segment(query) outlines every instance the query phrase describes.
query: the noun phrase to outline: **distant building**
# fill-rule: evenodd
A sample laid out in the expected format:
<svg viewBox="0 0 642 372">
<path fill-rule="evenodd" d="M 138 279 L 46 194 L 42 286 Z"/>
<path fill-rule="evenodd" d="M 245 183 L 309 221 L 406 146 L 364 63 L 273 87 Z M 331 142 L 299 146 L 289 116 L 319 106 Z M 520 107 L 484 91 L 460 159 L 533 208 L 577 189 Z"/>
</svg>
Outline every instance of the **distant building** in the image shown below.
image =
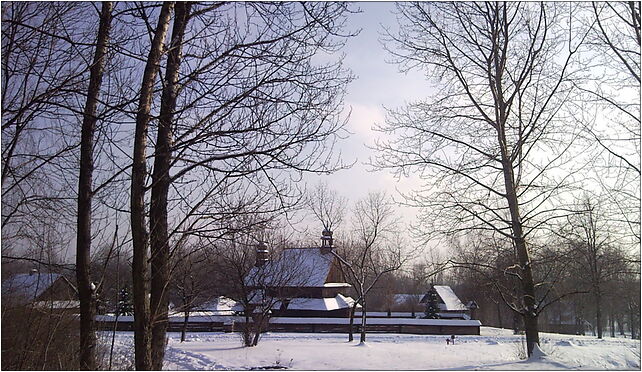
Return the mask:
<svg viewBox="0 0 642 372">
<path fill-rule="evenodd" d="M 193 308 L 192 315 L 231 316 L 243 311 L 242 305 L 236 301 L 226 297 L 220 296 Z"/>
<path fill-rule="evenodd" d="M 258 305 L 263 302 L 264 296 L 279 299 L 272 302 L 272 316 L 303 317 L 348 317 L 350 308 L 355 300 L 343 294 L 351 287 L 345 281 L 339 266 L 338 260 L 333 253 L 331 232 L 325 230 L 321 247 L 299 248 L 287 248 L 274 260 L 267 260 L 267 250 L 263 249 L 259 250 L 257 257 L 257 264 L 246 277 L 246 285 L 252 290 L 251 303 Z"/>
<path fill-rule="evenodd" d="M 582 319 L 582 314 L 578 310 L 573 302 L 565 301 L 563 299 L 552 304 L 542 311 L 538 317 L 538 326 L 541 332 L 547 332 L 569 334 L 580 334 L 584 335 L 587 331 L 591 331 L 595 332 L 594 325 L 586 319 Z"/>
<path fill-rule="evenodd" d="M 472 300 L 470 300 L 466 303 L 466 307 L 469 309 L 470 313 L 470 318 L 473 319 L 477 319 L 476 312 L 478 308 L 479 310 L 479 306 L 476 301 Z"/>
<path fill-rule="evenodd" d="M 394 294 L 392 301 L 396 311 L 411 311 L 409 310 L 405 310 L 402 306 L 416 307 L 413 305 L 419 304 L 424 295 L 420 294 L 410 294 L 405 293 L 401 294 Z"/>
<path fill-rule="evenodd" d="M 439 313 L 438 311 L 439 318 L 444 319 L 462 319 L 467 320 L 471 319 L 470 314 L 470 310 L 467 306 L 463 304 L 454 292 L 449 286 L 435 285 L 434 288 L 437 292 Z M 427 294 L 421 298 L 420 303 L 426 304 L 428 299 Z"/>
<path fill-rule="evenodd" d="M 57 310 L 79 310 L 79 303 L 76 290 L 70 281 L 61 274 L 51 273 L 41 273 L 34 269 L 30 273 L 22 274 L 17 274 L 7 279 L 2 282 L 2 300 L 13 306 L 31 304 L 39 308 Z"/>
</svg>

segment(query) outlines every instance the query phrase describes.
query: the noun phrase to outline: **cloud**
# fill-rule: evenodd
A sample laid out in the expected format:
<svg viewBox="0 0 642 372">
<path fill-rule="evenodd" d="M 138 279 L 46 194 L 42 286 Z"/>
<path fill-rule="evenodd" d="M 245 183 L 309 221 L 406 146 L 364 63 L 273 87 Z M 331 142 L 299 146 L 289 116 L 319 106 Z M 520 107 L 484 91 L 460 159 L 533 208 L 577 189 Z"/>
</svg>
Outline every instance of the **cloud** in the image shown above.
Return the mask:
<svg viewBox="0 0 642 372">
<path fill-rule="evenodd" d="M 354 133 L 369 145 L 373 143 L 372 140 L 378 136 L 378 132 L 372 130 L 375 124 L 383 124 L 385 120 L 385 113 L 383 107 L 372 104 L 366 104 L 352 103 L 348 102 L 347 106 L 352 108 L 350 119 L 348 125 L 348 130 Z"/>
</svg>

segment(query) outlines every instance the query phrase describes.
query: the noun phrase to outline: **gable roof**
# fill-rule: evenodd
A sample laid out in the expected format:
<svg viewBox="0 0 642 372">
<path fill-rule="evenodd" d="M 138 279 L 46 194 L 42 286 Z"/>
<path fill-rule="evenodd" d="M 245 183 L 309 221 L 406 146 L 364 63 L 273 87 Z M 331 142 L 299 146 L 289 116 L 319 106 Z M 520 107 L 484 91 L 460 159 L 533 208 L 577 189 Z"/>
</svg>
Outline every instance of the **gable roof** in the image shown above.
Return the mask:
<svg viewBox="0 0 642 372">
<path fill-rule="evenodd" d="M 2 282 L 2 295 L 16 295 L 24 298 L 30 300 L 38 298 L 41 295 L 59 279 L 62 278 L 62 274 L 48 273 L 39 273 L 17 274 L 7 279 Z"/>
<path fill-rule="evenodd" d="M 334 297 L 328 298 L 307 298 L 297 297 L 286 300 L 286 306 L 287 310 L 302 310 L 325 311 L 329 311 L 348 308 L 354 305 L 354 300 L 350 297 L 338 294 Z M 253 291 L 250 303 L 256 305 L 262 305 L 263 294 L 262 291 Z M 283 301 L 279 300 L 271 304 L 267 303 L 274 310 L 280 309 L 283 305 Z"/>
<path fill-rule="evenodd" d="M 334 262 L 334 256 L 330 253 L 322 253 L 321 248 L 290 248 L 284 249 L 279 258 L 267 262 L 261 267 L 253 267 L 250 271 L 246 278 L 246 285 L 253 286 L 260 284 L 262 285 L 286 287 L 323 287 Z"/>
<path fill-rule="evenodd" d="M 469 310 L 460 300 L 449 286 L 434 286 L 438 294 L 443 301 L 446 306 L 446 310 L 452 311 Z"/>
<path fill-rule="evenodd" d="M 442 311 L 465 311 L 469 310 L 460 300 L 454 292 L 449 286 L 434 285 L 436 292 L 443 302 L 443 304 L 439 304 L 439 309 Z M 427 300 L 425 294 L 420 302 L 424 304 Z"/>
</svg>

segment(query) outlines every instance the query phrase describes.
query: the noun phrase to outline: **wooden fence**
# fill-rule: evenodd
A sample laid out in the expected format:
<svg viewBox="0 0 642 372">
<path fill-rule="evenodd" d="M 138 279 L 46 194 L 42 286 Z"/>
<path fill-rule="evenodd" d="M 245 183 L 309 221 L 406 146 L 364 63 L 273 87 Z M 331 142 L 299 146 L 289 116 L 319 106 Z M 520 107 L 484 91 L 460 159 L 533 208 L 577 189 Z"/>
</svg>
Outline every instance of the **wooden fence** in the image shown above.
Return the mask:
<svg viewBox="0 0 642 372">
<path fill-rule="evenodd" d="M 445 320 L 397 318 L 368 318 L 366 328 L 369 333 L 433 334 L 444 335 L 479 335 L 481 323 L 476 320 Z M 267 331 L 274 332 L 336 333 L 347 333 L 349 325 L 349 318 L 296 318 L 276 317 L 271 319 Z M 222 320 L 214 317 L 197 317 L 189 321 L 186 328 L 188 332 L 232 332 L 239 331 L 245 326 L 244 317 L 226 317 Z M 133 317 L 122 317 L 116 321 L 115 317 L 105 316 L 98 316 L 97 321 L 99 329 L 106 330 L 133 331 Z M 183 326 L 183 319 L 179 317 L 171 317 L 167 331 L 174 332 L 182 331 Z M 361 329 L 360 319 L 356 318 L 352 329 L 357 334 Z"/>
</svg>

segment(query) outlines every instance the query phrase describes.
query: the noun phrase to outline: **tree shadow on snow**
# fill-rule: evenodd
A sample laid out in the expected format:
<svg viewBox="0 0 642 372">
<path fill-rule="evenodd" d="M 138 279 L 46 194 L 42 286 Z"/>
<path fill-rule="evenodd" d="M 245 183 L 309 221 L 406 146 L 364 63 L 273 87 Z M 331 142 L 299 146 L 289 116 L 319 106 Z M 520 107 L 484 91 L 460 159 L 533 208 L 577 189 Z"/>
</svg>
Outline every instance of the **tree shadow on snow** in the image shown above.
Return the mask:
<svg viewBox="0 0 642 372">
<path fill-rule="evenodd" d="M 516 370 L 539 370 L 542 364 L 546 364 L 546 369 L 561 370 L 568 370 L 569 366 L 547 359 L 546 360 L 540 359 L 530 360 L 512 361 L 490 364 L 484 364 L 461 366 L 449 368 L 443 368 L 443 370 L 493 370 L 497 369 Z"/>
</svg>

